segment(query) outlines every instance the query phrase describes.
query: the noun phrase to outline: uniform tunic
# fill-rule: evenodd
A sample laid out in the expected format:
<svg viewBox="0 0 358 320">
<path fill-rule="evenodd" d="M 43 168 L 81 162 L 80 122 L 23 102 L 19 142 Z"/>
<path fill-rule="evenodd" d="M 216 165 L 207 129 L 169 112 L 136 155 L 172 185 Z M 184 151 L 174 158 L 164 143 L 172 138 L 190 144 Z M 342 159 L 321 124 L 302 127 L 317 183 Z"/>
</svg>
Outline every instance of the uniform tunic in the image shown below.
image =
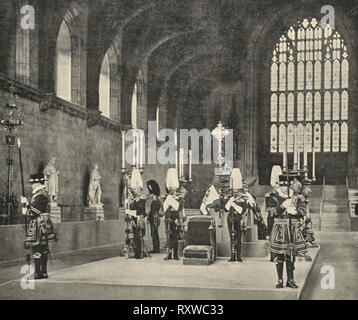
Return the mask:
<svg viewBox="0 0 358 320">
<path fill-rule="evenodd" d="M 132 217 L 133 225 L 133 233 L 134 239 L 133 237 L 134 244 L 135 258 L 138 259 L 142 257 L 142 237 L 145 236 L 145 224 L 144 220 L 145 214 L 145 206 L 146 200 L 141 198 L 135 198 L 130 205 L 130 209 L 132 210 L 136 210 L 137 217 Z"/>
<path fill-rule="evenodd" d="M 235 254 L 237 258 L 241 258 L 242 232 L 243 234 L 244 221 L 243 216 L 247 210 L 247 206 L 245 194 L 241 193 L 236 197 L 231 197 L 225 206 L 225 209 L 229 211 L 227 218 L 228 231 L 230 235 L 231 257 L 232 259 L 236 258 L 233 255 Z M 236 249 L 234 254 L 234 245 Z"/>
<path fill-rule="evenodd" d="M 151 234 L 153 245 L 153 251 L 157 253 L 161 252 L 160 251 L 160 248 L 159 231 L 158 229 L 160 224 L 160 218 L 159 211 L 161 207 L 161 201 L 157 198 L 159 197 L 153 197 L 153 199 L 150 204 L 150 210 L 148 215 L 148 219 L 150 224 L 151 230 Z"/>
<path fill-rule="evenodd" d="M 275 219 L 270 240 L 270 251 L 275 255 L 290 257 L 292 258 L 298 255 L 303 255 L 307 252 L 305 241 L 300 226 L 301 220 L 305 214 L 305 208 L 299 197 L 294 196 L 284 202 L 279 210 L 275 214 Z"/>
<path fill-rule="evenodd" d="M 56 235 L 51 221 L 49 217 L 49 199 L 47 191 L 45 185 L 34 193 L 30 202 L 26 215 L 27 221 L 26 240 L 26 244 L 31 247 L 42 245 L 47 245 L 48 242 L 56 240 Z"/>
</svg>

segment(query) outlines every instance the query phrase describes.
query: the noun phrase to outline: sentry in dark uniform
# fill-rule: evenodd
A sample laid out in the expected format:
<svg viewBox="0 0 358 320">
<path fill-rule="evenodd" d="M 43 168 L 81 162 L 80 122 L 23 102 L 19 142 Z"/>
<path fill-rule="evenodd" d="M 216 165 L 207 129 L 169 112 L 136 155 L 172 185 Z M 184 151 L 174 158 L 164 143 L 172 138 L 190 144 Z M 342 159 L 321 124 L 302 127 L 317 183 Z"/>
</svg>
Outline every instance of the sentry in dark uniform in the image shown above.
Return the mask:
<svg viewBox="0 0 358 320">
<path fill-rule="evenodd" d="M 136 259 L 140 259 L 143 258 L 142 238 L 145 236 L 145 224 L 144 219 L 146 215 L 145 213 L 145 209 L 146 199 L 142 197 L 142 195 L 141 194 L 137 194 L 135 198 L 132 201 L 129 206 L 131 210 L 135 210 L 136 212 L 136 217 L 131 217 L 132 221 L 133 232 L 134 238 L 133 237 L 134 242 L 134 246 L 135 256 Z"/>
<path fill-rule="evenodd" d="M 166 181 L 166 186 L 168 193 L 163 203 L 163 209 L 165 217 L 166 230 L 168 250 L 168 253 L 164 260 L 168 260 L 172 259 L 172 252 L 174 256 L 174 260 L 179 260 L 178 253 L 178 243 L 183 222 L 183 217 L 184 201 L 182 193 L 176 191 L 180 188 L 177 170 L 174 168 L 169 168 L 167 172 Z"/>
<path fill-rule="evenodd" d="M 31 248 L 33 259 L 34 259 L 35 269 L 34 279 L 48 278 L 47 271 L 47 264 L 49 252 L 49 248 L 48 243 L 57 240 L 55 230 L 49 216 L 49 197 L 44 183 L 45 179 L 43 174 L 36 174 L 30 176 L 30 181 L 32 189 L 32 197 L 29 203 L 25 197 L 21 197 L 21 203 L 26 206 L 22 213 L 26 215 L 27 223 L 25 246 Z"/>
<path fill-rule="evenodd" d="M 147 200 L 148 202 L 149 210 L 148 219 L 150 226 L 152 241 L 153 245 L 153 249 L 152 253 L 160 253 L 159 227 L 160 223 L 160 211 L 161 207 L 160 194 L 160 187 L 158 183 L 153 180 L 147 181 L 147 187 L 150 194 L 151 198 Z"/>
</svg>

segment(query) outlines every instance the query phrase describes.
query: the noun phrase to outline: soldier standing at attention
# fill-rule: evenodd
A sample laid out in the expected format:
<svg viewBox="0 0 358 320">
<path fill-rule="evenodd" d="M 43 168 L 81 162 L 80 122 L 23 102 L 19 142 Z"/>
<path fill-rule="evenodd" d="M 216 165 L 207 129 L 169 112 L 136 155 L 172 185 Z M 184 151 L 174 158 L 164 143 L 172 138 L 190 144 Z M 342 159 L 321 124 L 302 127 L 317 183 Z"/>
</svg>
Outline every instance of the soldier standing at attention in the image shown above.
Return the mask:
<svg viewBox="0 0 358 320">
<path fill-rule="evenodd" d="M 153 180 L 147 181 L 147 187 L 150 195 L 149 211 L 148 217 L 148 221 L 150 225 L 151 234 L 153 245 L 153 249 L 152 253 L 160 253 L 160 249 L 159 230 L 158 230 L 160 223 L 160 216 L 159 212 L 161 208 L 160 193 L 160 187 L 158 183 Z"/>
<path fill-rule="evenodd" d="M 178 242 L 183 219 L 182 210 L 183 212 L 183 199 L 178 196 L 177 190 L 179 187 L 179 182 L 177 170 L 174 168 L 169 168 L 167 172 L 166 182 L 166 186 L 169 192 L 164 201 L 163 205 L 163 209 L 165 216 L 166 229 L 168 244 L 168 254 L 165 260 L 169 260 L 172 259 L 172 252 L 174 256 L 174 260 L 179 260 L 178 253 Z"/>
<path fill-rule="evenodd" d="M 243 186 L 241 172 L 239 168 L 234 168 L 231 175 L 230 182 L 230 189 L 231 195 L 224 208 L 229 212 L 227 217 L 227 221 L 228 229 L 230 236 L 231 257 L 229 260 L 229 262 L 237 261 L 242 262 L 241 254 L 242 236 L 244 227 L 244 215 L 247 209 L 247 198 L 246 193 L 243 189 Z"/>
<path fill-rule="evenodd" d="M 46 190 L 45 179 L 43 174 L 35 174 L 30 176 L 30 182 L 32 189 L 32 197 L 29 203 L 25 197 L 21 197 L 20 202 L 24 205 L 22 214 L 26 215 L 27 223 L 25 246 L 31 248 L 33 259 L 34 259 L 35 269 L 34 279 L 39 279 L 48 278 L 47 269 L 47 264 L 49 252 L 48 242 L 56 241 L 56 234 L 52 223 L 49 216 L 49 196 Z"/>
<path fill-rule="evenodd" d="M 140 259 L 144 257 L 144 247 L 143 238 L 145 235 L 145 222 L 144 220 L 146 215 L 145 210 L 146 198 L 142 195 L 143 183 L 139 169 L 134 168 L 132 174 L 130 184 L 130 189 L 133 196 L 131 200 L 129 205 L 129 209 L 135 213 L 134 215 L 129 218 L 130 219 L 133 231 L 134 249 L 136 259 Z"/>
</svg>

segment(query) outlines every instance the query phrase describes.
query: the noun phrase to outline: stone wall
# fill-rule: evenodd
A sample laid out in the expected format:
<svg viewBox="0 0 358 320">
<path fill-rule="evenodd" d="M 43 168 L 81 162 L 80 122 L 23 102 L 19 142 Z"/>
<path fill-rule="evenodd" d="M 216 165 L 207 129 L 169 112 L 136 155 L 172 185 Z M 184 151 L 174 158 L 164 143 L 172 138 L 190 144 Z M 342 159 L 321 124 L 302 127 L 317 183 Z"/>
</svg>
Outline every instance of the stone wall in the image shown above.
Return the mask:
<svg viewBox="0 0 358 320">
<path fill-rule="evenodd" d="M 125 234 L 124 215 L 120 215 L 119 220 L 111 220 L 100 222 L 91 221 L 71 222 L 63 222 L 55 225 L 58 241 L 50 244 L 51 254 L 55 255 L 61 253 L 113 244 L 118 244 L 118 255 L 123 254 L 123 250 L 125 238 Z M 14 225 L 12 226 L 0 226 L 0 243 L 2 244 L 0 248 L 0 262 L 19 259 L 25 259 L 27 251 L 24 248 L 24 225 Z M 165 230 L 164 223 L 160 223 L 159 232 L 162 248 L 165 244 Z M 149 251 L 152 247 L 151 240 L 147 229 L 148 236 L 144 237 Z"/>
<path fill-rule="evenodd" d="M 117 218 L 120 205 L 120 186 L 122 177 L 121 168 L 121 136 L 119 124 L 109 126 L 110 120 L 102 118 L 96 126 L 88 127 L 86 117 L 86 110 L 56 98 L 57 109 L 52 107 L 45 111 L 40 111 L 40 103 L 37 99 L 19 96 L 18 107 L 24 112 L 24 125 L 16 132 L 16 136 L 20 137 L 22 144 L 22 153 L 26 195 L 30 196 L 31 192 L 30 186 L 27 182 L 30 174 L 42 171 L 52 155 L 58 154 L 56 166 L 59 171 L 59 189 L 58 202 L 62 209 L 63 221 L 77 221 L 82 219 L 83 208 L 86 204 L 87 193 L 90 173 L 95 163 L 99 163 L 99 168 L 102 178 L 102 202 L 104 203 L 105 219 L 113 219 Z M 6 195 L 5 184 L 7 180 L 7 148 L 5 142 L 5 131 L 1 131 L 0 136 L 0 163 L 3 168 L 0 172 L 0 195 Z M 161 185 L 162 193 L 166 191 L 164 185 L 167 166 L 151 165 L 144 169 L 143 182 L 152 179 L 157 180 Z M 16 196 L 21 195 L 21 180 L 19 166 L 18 148 L 14 146 L 13 150 L 14 166 L 14 178 L 13 191 Z M 4 97 L 5 92 L 0 89 L 0 96 Z M 19 214 L 16 222 L 21 221 Z M 70 114 L 77 110 L 77 114 Z"/>
</svg>

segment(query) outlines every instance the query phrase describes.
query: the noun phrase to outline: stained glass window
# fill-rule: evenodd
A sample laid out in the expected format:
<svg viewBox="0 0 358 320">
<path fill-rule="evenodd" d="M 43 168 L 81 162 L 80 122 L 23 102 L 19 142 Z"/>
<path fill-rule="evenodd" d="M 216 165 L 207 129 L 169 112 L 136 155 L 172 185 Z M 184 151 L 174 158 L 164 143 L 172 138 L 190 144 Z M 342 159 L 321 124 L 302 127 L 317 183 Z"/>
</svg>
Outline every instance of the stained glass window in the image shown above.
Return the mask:
<svg viewBox="0 0 358 320">
<path fill-rule="evenodd" d="M 348 152 L 348 106 L 349 96 L 348 92 L 349 66 L 347 48 L 343 39 L 336 29 L 327 28 L 323 30 L 315 18 L 305 19 L 290 27 L 279 39 L 272 53 L 271 72 L 271 152 L 280 152 L 284 151 L 283 144 L 287 140 L 288 152 L 293 152 L 293 137 L 295 128 L 297 128 L 299 148 L 303 150 L 303 140 L 308 151 L 325 152 Z"/>
</svg>

